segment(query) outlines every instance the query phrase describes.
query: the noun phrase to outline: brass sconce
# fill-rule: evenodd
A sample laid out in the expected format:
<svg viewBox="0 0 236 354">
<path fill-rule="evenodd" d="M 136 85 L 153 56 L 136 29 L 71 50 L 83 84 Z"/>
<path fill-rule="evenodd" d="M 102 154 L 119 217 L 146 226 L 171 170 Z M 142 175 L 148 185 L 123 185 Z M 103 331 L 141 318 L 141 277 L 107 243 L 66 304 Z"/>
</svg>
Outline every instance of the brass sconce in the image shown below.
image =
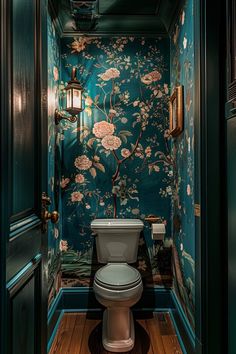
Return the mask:
<svg viewBox="0 0 236 354">
<path fill-rule="evenodd" d="M 57 109 L 55 111 L 55 124 L 59 125 L 59 122 L 63 119 L 65 119 L 73 123 L 77 121 L 77 115 L 81 112 L 83 111 L 82 104 L 82 97 L 83 89 L 79 81 L 77 80 L 76 75 L 76 68 L 72 68 L 71 80 L 67 83 L 69 84 L 65 87 L 66 93 L 66 108 L 65 110 L 71 115 L 69 116 L 65 115 Z"/>
</svg>

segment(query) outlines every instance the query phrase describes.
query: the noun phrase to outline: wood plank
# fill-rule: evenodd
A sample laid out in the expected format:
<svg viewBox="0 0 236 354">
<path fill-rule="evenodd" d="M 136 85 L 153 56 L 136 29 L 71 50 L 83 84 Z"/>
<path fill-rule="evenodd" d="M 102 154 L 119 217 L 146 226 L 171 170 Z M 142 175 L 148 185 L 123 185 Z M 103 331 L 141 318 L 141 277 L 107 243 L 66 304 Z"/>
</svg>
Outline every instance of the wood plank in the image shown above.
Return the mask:
<svg viewBox="0 0 236 354">
<path fill-rule="evenodd" d="M 105 350 L 102 345 L 102 321 L 95 316 L 83 314 L 70 313 L 64 315 L 49 354 L 113 354 Z M 182 352 L 171 318 L 168 313 L 154 313 L 151 317 L 147 315 L 146 319 L 142 318 L 135 321 L 135 345 L 132 351 L 122 354 L 182 354 Z"/>
<path fill-rule="evenodd" d="M 60 326 L 56 337 L 52 345 L 50 352 L 50 354 L 63 354 L 68 350 L 70 343 L 73 331 L 70 329 L 65 329 L 64 327 L 66 323 L 66 321 L 63 321 Z"/>
<path fill-rule="evenodd" d="M 158 354 L 169 354 L 165 352 L 165 351 L 163 343 L 159 325 L 158 320 L 154 317 L 146 320 L 146 323 L 148 330 L 152 347 L 153 353 Z"/>
<path fill-rule="evenodd" d="M 154 313 L 154 318 L 156 318 L 158 322 L 160 330 L 161 335 L 176 335 L 175 330 L 170 317 L 169 313 Z"/>
<path fill-rule="evenodd" d="M 77 320 L 78 314 L 76 313 L 66 313 L 65 315 L 64 313 L 62 325 L 63 329 L 68 330 L 70 329 L 73 330 L 75 326 Z M 86 316 L 85 314 L 82 315 Z"/>
<path fill-rule="evenodd" d="M 165 335 L 162 337 L 164 348 L 165 348 L 165 352 L 169 354 L 182 354 L 182 351 L 180 345 L 178 341 L 177 335 Z"/>
<path fill-rule="evenodd" d="M 82 345 L 83 333 L 85 325 L 86 319 L 86 315 L 84 314 L 77 314 L 75 324 L 72 335 L 68 351 L 69 354 L 80 354 L 81 346 Z"/>
</svg>

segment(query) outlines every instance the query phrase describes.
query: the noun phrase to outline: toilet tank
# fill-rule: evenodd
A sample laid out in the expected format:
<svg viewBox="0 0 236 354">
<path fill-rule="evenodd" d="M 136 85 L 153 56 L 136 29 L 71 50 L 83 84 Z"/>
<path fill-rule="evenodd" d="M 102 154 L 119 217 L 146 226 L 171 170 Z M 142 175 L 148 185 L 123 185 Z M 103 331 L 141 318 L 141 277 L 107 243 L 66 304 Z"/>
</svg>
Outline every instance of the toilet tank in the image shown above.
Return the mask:
<svg viewBox="0 0 236 354">
<path fill-rule="evenodd" d="M 140 233 L 143 229 L 143 222 L 138 219 L 96 219 L 92 221 L 91 226 L 92 231 L 96 234 L 96 246 L 98 261 L 99 263 L 118 262 L 134 263 L 137 259 L 138 246 Z"/>
</svg>

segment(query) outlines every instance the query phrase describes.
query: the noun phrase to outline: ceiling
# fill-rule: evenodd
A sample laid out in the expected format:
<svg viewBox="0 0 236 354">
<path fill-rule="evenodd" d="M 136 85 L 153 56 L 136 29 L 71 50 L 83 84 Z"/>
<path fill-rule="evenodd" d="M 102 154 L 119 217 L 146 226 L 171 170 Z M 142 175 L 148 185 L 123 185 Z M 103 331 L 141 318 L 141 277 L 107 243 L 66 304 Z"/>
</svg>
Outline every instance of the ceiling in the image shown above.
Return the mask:
<svg viewBox="0 0 236 354">
<path fill-rule="evenodd" d="M 116 35 L 127 35 L 131 34 L 136 35 L 147 35 L 151 36 L 162 35 L 168 35 L 179 11 L 182 1 L 178 0 L 88 0 L 82 1 L 70 0 L 51 0 L 50 3 L 53 14 L 60 30 L 62 36 L 73 36 L 77 34 Z"/>
</svg>

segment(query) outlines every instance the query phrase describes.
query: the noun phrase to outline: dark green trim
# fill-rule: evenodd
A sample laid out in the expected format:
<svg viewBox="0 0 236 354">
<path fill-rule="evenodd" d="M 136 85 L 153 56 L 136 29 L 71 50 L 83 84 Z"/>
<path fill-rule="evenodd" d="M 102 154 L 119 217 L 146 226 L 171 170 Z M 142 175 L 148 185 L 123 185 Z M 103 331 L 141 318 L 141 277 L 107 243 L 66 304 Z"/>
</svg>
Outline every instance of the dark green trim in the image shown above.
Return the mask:
<svg viewBox="0 0 236 354">
<path fill-rule="evenodd" d="M 0 129 L 0 172 L 1 170 L 0 179 L 0 228 L 1 232 L 0 243 L 0 317 L 0 334 L 1 332 L 0 349 L 0 353 L 7 353 L 7 328 L 8 324 L 7 319 L 7 301 L 6 278 L 6 253 L 9 230 L 9 226 L 8 222 L 9 218 L 9 201 L 8 197 L 9 193 L 9 164 L 10 162 L 8 157 L 9 137 L 9 120 L 8 118 L 10 114 L 9 95 L 10 90 L 9 85 L 9 76 L 10 68 L 9 61 L 10 57 L 9 53 L 10 33 L 9 29 L 10 23 L 9 24 L 10 5 L 8 0 L 1 0 L 0 15 L 1 28 L 0 33 L 0 81 L 1 101 L 0 108 L 1 112 Z"/>
<path fill-rule="evenodd" d="M 172 315 L 175 320 L 177 329 L 183 335 L 181 335 L 185 340 L 184 339 L 186 349 L 188 354 L 191 353 L 195 353 L 196 336 L 195 335 L 194 331 L 191 326 L 189 321 L 181 305 L 175 292 L 173 290 L 171 293 L 174 305 L 174 310 L 172 310 Z"/>
<path fill-rule="evenodd" d="M 9 291 L 20 282 L 22 278 L 23 278 L 30 272 L 32 272 L 32 269 L 38 264 L 42 257 L 41 253 L 40 255 L 39 253 L 35 258 L 22 268 L 12 279 L 7 282 L 6 287 Z"/>
<path fill-rule="evenodd" d="M 224 84 L 222 78 L 222 63 L 221 58 L 226 54 L 223 45 L 225 28 L 224 17 L 224 2 L 219 0 L 215 1 L 213 7 L 211 2 L 202 0 L 200 1 L 201 19 L 200 27 L 201 75 L 201 95 L 200 99 L 201 109 L 201 204 L 202 211 L 201 220 L 201 261 L 201 295 L 202 299 L 201 318 L 201 334 L 203 346 L 203 353 L 210 354 L 210 353 L 219 354 L 227 352 L 227 344 L 224 339 L 224 332 L 225 328 L 224 313 L 225 309 L 224 300 L 225 284 L 224 263 L 222 255 L 222 247 L 224 247 L 225 240 L 221 235 L 225 235 L 224 210 L 224 200 L 222 196 L 224 192 L 224 185 L 222 157 L 222 149 L 224 145 L 224 105 L 222 91 Z"/>
<path fill-rule="evenodd" d="M 38 193 L 37 200 L 40 205 L 37 206 L 41 217 L 41 198 L 42 192 L 47 191 L 48 183 L 47 179 L 48 173 L 47 157 L 48 155 L 48 30 L 47 26 L 48 12 L 48 0 L 40 0 L 38 3 L 38 14 L 37 18 L 38 36 L 38 55 L 37 60 L 38 82 L 38 115 L 39 119 L 38 126 L 38 138 L 41 143 L 41 150 L 38 151 L 38 164 L 40 165 L 39 187 L 37 193 Z M 48 277 L 47 273 L 48 265 L 48 237 L 47 233 L 41 233 L 41 250 L 42 258 L 41 262 L 40 285 L 40 302 L 39 306 L 40 310 L 39 327 L 40 325 L 39 331 L 41 335 L 41 354 L 46 353 L 47 349 L 47 322 L 48 300 Z"/>
<path fill-rule="evenodd" d="M 10 229 L 10 233 L 9 237 L 11 240 L 12 242 L 12 239 L 18 236 L 25 231 L 29 231 L 34 228 L 38 225 L 41 224 L 41 220 L 35 215 L 30 215 L 30 216 L 11 225 Z"/>
<path fill-rule="evenodd" d="M 199 42 L 201 37 L 200 14 L 200 0 L 196 0 L 194 3 L 194 204 L 200 205 L 200 215 L 201 213 L 201 103 L 200 99 L 201 95 L 201 54 Z M 198 345 L 196 345 L 196 349 L 197 353 L 201 353 L 202 328 L 201 324 L 202 300 L 201 293 L 202 286 L 201 281 L 202 281 L 201 274 L 202 270 L 201 253 L 202 242 L 201 227 L 201 215 L 199 216 L 195 216 L 195 334 L 198 339 Z"/>
</svg>

